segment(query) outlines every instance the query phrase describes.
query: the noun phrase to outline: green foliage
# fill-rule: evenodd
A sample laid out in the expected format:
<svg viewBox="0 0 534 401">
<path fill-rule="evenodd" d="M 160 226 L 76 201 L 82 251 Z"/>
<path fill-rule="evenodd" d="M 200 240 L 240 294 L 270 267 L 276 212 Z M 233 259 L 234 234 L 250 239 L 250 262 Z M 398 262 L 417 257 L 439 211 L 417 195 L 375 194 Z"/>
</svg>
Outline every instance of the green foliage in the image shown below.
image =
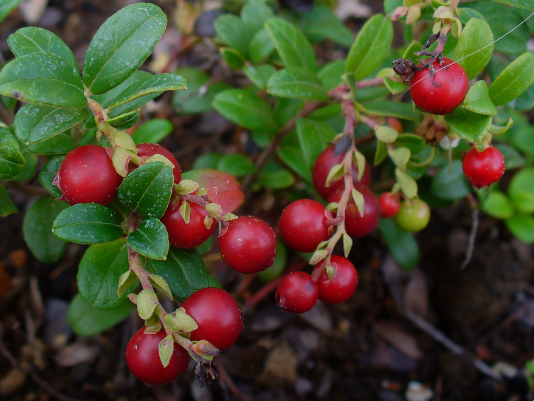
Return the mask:
<svg viewBox="0 0 534 401">
<path fill-rule="evenodd" d="M 0 126 L 0 180 L 12 178 L 21 172 L 25 164 L 25 160 L 18 144 L 14 137 L 8 129 Z"/>
<path fill-rule="evenodd" d="M 149 218 L 141 222 L 141 223 L 137 229 L 128 234 L 127 241 L 128 245 L 135 251 L 142 255 L 152 259 L 164 260 L 169 249 L 169 242 L 167 230 L 158 218 Z"/>
</svg>

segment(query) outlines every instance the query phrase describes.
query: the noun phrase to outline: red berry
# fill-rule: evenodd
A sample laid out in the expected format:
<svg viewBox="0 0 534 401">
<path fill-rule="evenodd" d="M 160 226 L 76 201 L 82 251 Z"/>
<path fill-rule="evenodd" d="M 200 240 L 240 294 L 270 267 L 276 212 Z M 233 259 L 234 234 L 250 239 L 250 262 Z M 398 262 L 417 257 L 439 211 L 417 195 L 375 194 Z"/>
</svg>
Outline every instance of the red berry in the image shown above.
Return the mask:
<svg viewBox="0 0 534 401">
<path fill-rule="evenodd" d="M 220 350 L 225 350 L 235 343 L 243 327 L 243 317 L 240 309 L 236 301 L 229 293 L 222 289 L 211 287 L 202 289 L 189 296 L 181 305 L 186 311 L 198 324 L 198 328 L 191 333 L 191 340 L 196 341 L 203 340 L 207 340 Z"/>
<path fill-rule="evenodd" d="M 480 153 L 477 148 L 472 148 L 466 155 L 463 160 L 463 170 L 465 175 L 469 180 L 471 184 L 477 188 L 488 186 L 497 181 L 503 176 L 505 169 L 505 160 L 501 152 L 497 149 L 490 146 Z"/>
<path fill-rule="evenodd" d="M 314 164 L 312 174 L 313 184 L 318 193 L 323 199 L 327 199 L 337 188 L 344 185 L 342 178 L 332 181 L 328 187 L 326 185 L 326 180 L 331 169 L 334 165 L 341 164 L 345 154 L 334 156 L 334 146 L 331 146 L 323 151 L 318 157 Z M 354 184 L 361 183 L 362 185 L 369 186 L 371 181 L 371 170 L 370 165 L 366 162 L 365 169 L 361 181 L 358 180 L 358 171 L 356 166 L 352 165 L 352 175 Z"/>
<path fill-rule="evenodd" d="M 311 252 L 315 250 L 320 242 L 328 240 L 329 236 L 329 230 L 326 224 L 328 219 L 325 217 L 326 207 L 317 201 L 308 199 L 303 199 L 292 202 L 284 209 L 279 220 L 278 227 L 281 236 L 288 246 L 299 252 Z"/>
<path fill-rule="evenodd" d="M 330 265 L 332 266 L 334 273 L 334 277 L 330 279 L 325 269 L 321 274 L 317 282 L 317 284 L 319 291 L 319 299 L 324 302 L 330 304 L 335 304 L 345 302 L 352 296 L 356 289 L 358 282 L 358 274 L 353 264 L 347 259 L 341 256 L 332 255 Z M 324 261 L 314 269 L 314 270 L 318 270 L 324 265 Z"/>
<path fill-rule="evenodd" d="M 380 216 L 383 218 L 390 218 L 394 216 L 398 213 L 400 206 L 400 201 L 398 196 L 390 194 L 392 192 L 385 192 L 380 195 L 378 199 L 380 206 Z"/>
<path fill-rule="evenodd" d="M 402 134 L 403 132 L 403 126 L 400 120 L 394 117 L 388 117 L 387 120 L 388 125 L 392 128 L 396 130 L 399 133 L 397 134 Z"/>
<path fill-rule="evenodd" d="M 364 196 L 364 213 L 362 217 L 351 196 L 349 203 L 347 205 L 345 213 L 345 226 L 347 233 L 350 237 L 357 238 L 365 236 L 374 230 L 378 224 L 380 211 L 380 206 L 376 196 L 368 187 L 361 185 L 355 185 L 354 188 Z M 328 199 L 329 203 L 340 201 L 343 194 L 343 188 L 338 188 Z"/>
<path fill-rule="evenodd" d="M 197 247 L 206 241 L 212 234 L 216 227 L 216 221 L 211 226 L 208 230 L 203 222 L 208 213 L 203 207 L 193 202 L 189 202 L 190 208 L 190 218 L 188 223 L 186 224 L 179 212 L 182 201 L 180 203 L 174 207 L 169 206 L 163 217 L 162 216 L 161 221 L 165 226 L 169 236 L 169 243 L 178 248 L 188 249 Z"/>
<path fill-rule="evenodd" d="M 316 303 L 318 299 L 319 293 L 318 287 L 309 274 L 302 272 L 293 272 L 284 277 L 277 289 L 275 296 L 276 301 L 278 306 L 289 312 L 298 313 L 303 313 L 309 311 Z"/>
<path fill-rule="evenodd" d="M 98 203 L 104 205 L 109 204 L 116 195 L 119 187 L 122 181 L 122 177 L 116 172 L 110 157 L 104 147 L 93 145 L 83 145 L 73 150 L 66 155 L 54 180 L 54 184 L 61 190 L 62 194 L 61 200 L 65 200 L 72 205 L 82 203 Z"/>
<path fill-rule="evenodd" d="M 469 88 L 468 78 L 463 68 L 452 60 L 445 58 L 443 64 L 439 64 L 437 60 L 433 62 L 433 66 L 436 71 L 434 78 L 435 83 L 440 86 L 434 86 L 430 77 L 430 72 L 428 68 L 418 71 L 413 77 L 410 82 L 410 91 L 413 101 L 420 109 L 433 114 L 448 114 L 454 111 L 463 101 Z"/>
<path fill-rule="evenodd" d="M 229 266 L 240 273 L 249 274 L 260 272 L 268 268 L 273 265 L 276 254 L 276 236 L 274 230 L 264 221 L 258 218 L 250 216 L 242 216 L 230 221 L 226 232 L 220 236 L 219 241 L 220 252 L 223 259 Z"/>
<path fill-rule="evenodd" d="M 162 146 L 157 144 L 147 143 L 137 144 L 138 153 L 137 155 L 145 160 L 152 156 L 158 154 L 163 156 L 170 160 L 175 167 L 173 170 L 174 178 L 174 183 L 180 183 L 182 175 L 180 167 L 177 160 L 174 156 L 169 150 Z M 137 168 L 137 165 L 131 169 Z"/>
<path fill-rule="evenodd" d="M 190 357 L 187 351 L 178 344 L 174 344 L 174 350 L 167 367 L 163 367 L 159 356 L 158 345 L 166 336 L 165 330 L 161 330 L 157 333 L 153 334 L 145 334 L 145 326 L 135 334 L 129 342 L 126 349 L 126 361 L 129 368 L 136 377 L 148 386 L 165 384 L 175 379 L 184 373 L 188 366 Z"/>
</svg>

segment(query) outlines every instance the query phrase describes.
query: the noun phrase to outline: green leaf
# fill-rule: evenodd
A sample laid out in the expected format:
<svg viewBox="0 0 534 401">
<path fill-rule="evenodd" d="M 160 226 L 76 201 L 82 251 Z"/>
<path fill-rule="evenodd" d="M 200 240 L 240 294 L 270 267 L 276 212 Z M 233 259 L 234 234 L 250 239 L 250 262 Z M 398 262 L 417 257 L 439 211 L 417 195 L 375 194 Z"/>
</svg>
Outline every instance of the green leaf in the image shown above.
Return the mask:
<svg viewBox="0 0 534 401">
<path fill-rule="evenodd" d="M 64 154 L 69 152 L 74 149 L 79 145 L 73 138 L 69 129 L 68 131 L 58 134 L 48 139 L 41 142 L 31 144 L 27 146 L 27 150 L 32 153 L 42 155 L 51 155 Z"/>
<path fill-rule="evenodd" d="M 12 97 L 30 103 L 67 108 L 81 108 L 87 105 L 87 99 L 84 94 L 82 82 L 78 70 L 74 68 L 63 59 L 51 53 L 31 53 L 15 59 L 5 65 L 0 74 L 0 94 Z"/>
<path fill-rule="evenodd" d="M 502 219 L 506 219 L 512 217 L 514 213 L 513 207 L 506 195 L 499 191 L 494 190 L 489 193 L 487 197 L 484 201 L 482 205 L 482 209 L 488 214 L 494 217 Z"/>
<path fill-rule="evenodd" d="M 161 74 L 154 75 L 143 81 L 135 83 L 127 88 L 126 90 L 117 96 L 114 100 L 107 108 L 111 110 L 118 107 L 135 100 L 141 97 L 155 93 L 160 93 L 166 91 L 173 90 L 186 89 L 186 82 L 184 78 L 178 75 L 167 73 Z"/>
<path fill-rule="evenodd" d="M 18 143 L 14 136 L 11 133 L 8 128 L 0 126 L 0 180 L 8 179 L 17 176 L 23 169 L 25 162 L 25 160 L 22 154 Z"/>
<path fill-rule="evenodd" d="M 5 217 L 13 213 L 17 213 L 18 211 L 17 207 L 15 205 L 11 199 L 11 198 L 5 186 L 1 185 L 0 186 L 0 217 Z"/>
<path fill-rule="evenodd" d="M 264 23 L 270 19 L 274 17 L 274 13 L 270 7 L 265 4 L 258 2 L 249 2 L 242 8 L 241 13 L 241 18 L 244 23 L 248 28 L 247 32 L 254 34 L 263 29 Z"/>
<path fill-rule="evenodd" d="M 317 74 L 322 83 L 324 88 L 329 91 L 339 86 L 343 83 L 343 76 L 345 73 L 345 60 L 336 60 L 321 67 L 318 74 Z"/>
<path fill-rule="evenodd" d="M 58 214 L 68 207 L 67 203 L 55 201 L 52 197 L 46 197 L 38 200 L 29 208 L 24 218 L 23 227 L 23 232 L 25 241 L 36 258 L 46 263 L 52 263 L 58 261 L 64 253 L 67 243 L 57 238 L 53 235 L 52 230 L 54 220 Z"/>
<path fill-rule="evenodd" d="M 193 170 L 204 169 L 217 169 L 218 165 L 221 160 L 225 155 L 221 153 L 213 152 L 204 153 L 197 158 L 193 164 L 192 168 Z"/>
<path fill-rule="evenodd" d="M 518 151 L 511 146 L 502 143 L 500 144 L 496 144 L 495 146 L 502 154 L 505 159 L 505 169 L 508 170 L 517 168 L 525 166 L 525 159 L 520 155 Z"/>
<path fill-rule="evenodd" d="M 347 48 L 350 47 L 353 41 L 353 37 L 351 31 L 345 27 L 341 19 L 337 17 L 329 7 L 320 5 L 316 5 L 310 12 L 303 13 L 301 21 L 304 34 L 313 42 L 318 42 L 327 38 L 331 39 Z"/>
<path fill-rule="evenodd" d="M 412 155 L 416 155 L 424 149 L 425 145 L 425 140 L 421 137 L 417 135 L 411 134 L 402 134 L 397 137 L 396 144 L 399 147 L 405 147 L 409 149 Z"/>
<path fill-rule="evenodd" d="M 453 160 L 451 164 L 450 171 L 448 166 L 444 166 L 432 180 L 431 189 L 432 194 L 442 199 L 455 200 L 463 198 L 470 193 L 471 189 L 463 172 L 461 160 Z"/>
<path fill-rule="evenodd" d="M 326 148 L 328 143 L 332 141 L 336 135 L 336 132 L 327 123 L 302 118 L 297 120 L 297 133 L 302 151 L 302 154 L 307 167 L 311 170 L 315 161 L 321 152 Z"/>
<path fill-rule="evenodd" d="M 379 13 L 371 18 L 364 24 L 357 37 L 349 53 L 345 71 L 354 73 L 356 80 L 360 80 L 371 74 L 381 63 L 384 58 L 389 52 L 393 36 L 393 25 L 389 19 Z"/>
<path fill-rule="evenodd" d="M 512 217 L 505 220 L 507 228 L 511 231 L 513 235 L 521 241 L 528 244 L 534 243 L 534 218 L 530 215 L 523 214 L 525 215 L 516 215 Z"/>
<path fill-rule="evenodd" d="M 137 308 L 140 319 L 146 320 L 150 318 L 153 314 L 157 304 L 158 300 L 156 293 L 151 289 L 143 289 L 137 296 Z"/>
<path fill-rule="evenodd" d="M 525 10 L 534 11 L 534 0 L 492 0 L 495 2 L 514 7 L 525 9 Z"/>
<path fill-rule="evenodd" d="M 165 31 L 167 19 L 164 13 L 156 5 L 144 3 L 136 3 L 123 8 L 108 18 L 98 30 L 90 43 L 84 60 L 83 71 L 84 84 L 93 94 L 102 94 L 117 86 L 133 74 L 149 56 Z"/>
<path fill-rule="evenodd" d="M 290 98 L 295 98 L 321 100 L 328 100 L 328 94 L 326 90 L 322 85 L 321 81 L 314 73 L 302 68 L 292 67 L 281 70 L 272 75 L 267 84 L 267 90 L 271 95 Z"/>
<path fill-rule="evenodd" d="M 232 48 L 220 48 L 220 52 L 223 59 L 232 69 L 242 69 L 245 64 L 245 60 L 242 54 L 236 50 Z"/>
<path fill-rule="evenodd" d="M 126 302 L 117 308 L 110 310 L 102 310 L 93 306 L 88 302 L 78 293 L 70 303 L 68 310 L 68 320 L 70 325 L 75 333 L 80 336 L 92 336 L 102 332 L 124 320 L 129 316 L 131 311 L 135 307 L 131 302 Z"/>
<path fill-rule="evenodd" d="M 273 162 L 269 162 L 262 170 L 258 178 L 257 183 L 258 187 L 265 187 L 275 189 L 281 189 L 286 188 L 294 184 L 295 180 L 292 174 L 287 170 L 283 168 L 277 164 Z"/>
<path fill-rule="evenodd" d="M 246 58 L 248 57 L 249 47 L 249 42 L 252 34 L 245 22 L 235 15 L 227 14 L 223 14 L 216 19 L 214 23 L 214 27 L 217 33 L 217 37 L 219 41 L 235 49 Z"/>
<path fill-rule="evenodd" d="M 30 179 L 34 176 L 38 162 L 38 159 L 36 155 L 32 153 L 27 149 L 22 148 L 22 155 L 25 161 L 22 170 L 15 176 L 11 178 L 11 180 L 18 181 L 26 181 Z"/>
<path fill-rule="evenodd" d="M 463 29 L 454 53 L 454 58 L 465 70 L 469 80 L 474 78 L 483 71 L 490 59 L 493 52 L 493 42 L 494 38 L 490 27 L 487 22 L 476 18 L 472 18 Z"/>
<path fill-rule="evenodd" d="M 173 176 L 172 169 L 161 162 L 157 161 L 148 163 L 136 169 L 125 178 L 121 184 L 118 191 L 118 198 L 122 204 L 133 210 L 143 219 L 151 217 L 161 218 L 165 212 L 170 200 L 173 184 Z"/>
<path fill-rule="evenodd" d="M 150 218 L 142 221 L 137 230 L 133 231 L 128 235 L 127 240 L 128 245 L 134 250 L 140 254 L 152 259 L 164 260 L 169 249 L 169 242 L 167 230 L 161 221 L 156 218 Z"/>
<path fill-rule="evenodd" d="M 387 144 L 383 142 L 379 141 L 377 141 L 377 146 L 374 161 L 374 165 L 376 166 L 382 163 L 386 158 L 388 154 L 387 148 Z"/>
<path fill-rule="evenodd" d="M 230 154 L 225 156 L 221 158 L 216 169 L 221 171 L 226 172 L 236 177 L 242 176 L 255 173 L 257 169 L 250 159 L 247 156 L 239 154 Z"/>
<path fill-rule="evenodd" d="M 265 27 L 269 33 L 276 48 L 286 67 L 301 67 L 314 73 L 317 69 L 317 65 L 314 51 L 308 40 L 300 30 L 290 23 L 279 18 L 273 18 L 265 23 Z"/>
<path fill-rule="evenodd" d="M 253 37 L 250 43 L 250 48 L 249 52 L 252 63 L 257 64 L 261 62 L 273 53 L 275 49 L 275 45 L 268 31 L 264 28 L 256 33 Z"/>
<path fill-rule="evenodd" d="M 508 191 L 510 198 L 518 210 L 523 213 L 530 213 L 534 212 L 534 187 L 532 184 L 534 181 L 534 167 L 528 167 L 515 174 L 510 183 Z"/>
<path fill-rule="evenodd" d="M 413 199 L 417 195 L 418 191 L 418 187 L 416 181 L 406 172 L 397 167 L 395 171 L 395 175 L 398 182 L 403 192 L 408 199 Z"/>
<path fill-rule="evenodd" d="M 124 130 L 133 127 L 139 121 L 140 117 L 140 110 L 135 110 L 130 112 L 129 112 L 106 121 L 110 125 L 115 128 L 119 130 Z"/>
<path fill-rule="evenodd" d="M 490 99 L 486 82 L 482 80 L 475 83 L 469 90 L 463 102 L 463 107 L 466 109 L 476 113 L 486 115 L 493 116 L 497 114 L 497 110 L 495 106 Z"/>
<path fill-rule="evenodd" d="M 204 262 L 196 249 L 180 249 L 171 247 L 165 261 L 161 261 L 150 259 L 147 260 L 147 268 L 152 272 L 162 277 L 170 286 L 173 296 L 181 303 L 189 296 L 200 289 L 208 287 L 208 275 L 205 269 Z"/>
<path fill-rule="evenodd" d="M 71 50 L 62 39 L 53 33 L 45 29 L 37 27 L 25 27 L 20 29 L 8 37 L 8 44 L 11 50 L 16 57 L 21 57 L 27 54 L 36 53 L 52 53 L 63 59 L 78 71 L 78 64 Z"/>
<path fill-rule="evenodd" d="M 132 138 L 136 145 L 142 143 L 159 143 L 163 139 L 169 135 L 173 130 L 173 125 L 169 120 L 165 119 L 151 119 L 151 120 L 143 124 L 136 129 L 132 136 Z"/>
<path fill-rule="evenodd" d="M 490 116 L 475 113 L 458 106 L 454 111 L 454 112 L 445 116 L 445 119 L 450 128 L 458 135 L 462 138 L 471 143 L 475 143 L 481 141 L 491 125 L 492 117 Z"/>
<path fill-rule="evenodd" d="M 411 234 L 400 229 L 392 219 L 380 219 L 379 224 L 379 229 L 382 237 L 385 241 L 391 255 L 396 262 L 403 270 L 408 271 L 412 270 L 419 264 L 420 254 L 418 243 Z"/>
<path fill-rule="evenodd" d="M 312 182 L 311 172 L 304 159 L 300 142 L 298 139 L 296 131 L 294 131 L 286 137 L 282 142 L 278 150 L 278 154 L 281 160 L 294 171 L 307 181 Z"/>
<path fill-rule="evenodd" d="M 377 127 L 376 126 L 375 134 L 378 139 L 379 140 L 385 143 L 394 143 L 397 139 L 399 134 L 396 130 L 386 125 L 381 125 Z"/>
<path fill-rule="evenodd" d="M 56 198 L 60 198 L 62 194 L 58 187 L 52 184 L 57 173 L 64 158 L 64 156 L 60 156 L 51 159 L 44 165 L 42 170 L 39 175 L 39 182 L 50 194 Z"/>
<path fill-rule="evenodd" d="M 119 277 L 129 269 L 126 241 L 123 238 L 118 240 L 104 244 L 91 245 L 84 254 L 80 262 L 77 277 L 77 282 L 80 293 L 84 299 L 94 306 L 100 309 L 108 310 L 117 308 L 127 300 L 126 295 L 134 292 L 137 286 L 133 286 L 126 290 L 122 297 L 118 298 L 117 291 L 119 283 Z"/>
<path fill-rule="evenodd" d="M 122 237 L 123 233 L 121 226 L 121 221 L 120 217 L 117 213 L 103 205 L 91 203 L 84 203 L 82 204 L 77 204 L 66 209 L 59 214 L 52 225 L 52 230 L 57 237 L 63 240 L 83 244 L 97 244 L 112 241 Z"/>
<path fill-rule="evenodd" d="M 278 127 L 275 121 L 272 109 L 266 101 L 255 94 L 243 89 L 230 89 L 217 94 L 214 99 L 214 106 L 217 111 L 229 120 L 248 129 L 259 132 L 268 133 L 273 133 L 277 131 Z"/>
<path fill-rule="evenodd" d="M 493 81 L 489 88 L 489 94 L 491 99 L 495 105 L 502 105 L 511 101 L 519 96 L 528 89 L 530 85 L 534 82 L 534 54 L 527 52 L 519 57 L 506 67 L 502 73 Z"/>
<path fill-rule="evenodd" d="M 39 105 L 26 104 L 16 113 L 14 124 L 15 132 L 19 140 L 26 144 L 34 144 L 42 142 L 60 134 L 77 124 L 83 121 L 88 117 L 89 113 L 86 108 L 80 109 L 65 109 Z"/>
<path fill-rule="evenodd" d="M 388 101 L 372 101 L 374 102 L 359 103 L 355 103 L 356 109 L 366 114 L 382 116 L 392 116 L 417 122 L 422 120 L 422 115 L 413 111 L 413 107 L 407 103 Z"/>
<path fill-rule="evenodd" d="M 251 65 L 244 68 L 244 72 L 249 79 L 259 88 L 263 90 L 267 90 L 267 84 L 271 76 L 277 71 L 276 68 L 269 64 L 264 64 L 266 65 L 254 66 Z"/>
<path fill-rule="evenodd" d="M 417 63 L 418 61 L 419 56 L 416 56 L 415 53 L 422 50 L 422 44 L 417 41 L 412 41 L 405 51 L 402 58 L 411 60 Z"/>
<path fill-rule="evenodd" d="M 6 18 L 9 13 L 13 10 L 20 4 L 22 0 L 3 0 L 0 4 L 0 22 Z"/>
</svg>

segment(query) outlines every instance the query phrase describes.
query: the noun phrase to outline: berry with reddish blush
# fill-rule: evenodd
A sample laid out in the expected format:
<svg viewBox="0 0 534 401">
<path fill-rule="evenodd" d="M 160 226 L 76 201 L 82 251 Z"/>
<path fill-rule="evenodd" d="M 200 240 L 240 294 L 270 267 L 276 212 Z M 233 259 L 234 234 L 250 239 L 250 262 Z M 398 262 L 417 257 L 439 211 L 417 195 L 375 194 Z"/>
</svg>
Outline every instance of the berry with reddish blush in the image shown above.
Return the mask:
<svg viewBox="0 0 534 401">
<path fill-rule="evenodd" d="M 380 216 L 383 218 L 389 218 L 394 217 L 398 213 L 400 206 L 400 201 L 398 195 L 394 195 L 389 192 L 385 192 L 380 195 L 378 199 L 380 206 Z"/>
<path fill-rule="evenodd" d="M 169 243 L 178 248 L 187 249 L 196 248 L 207 240 L 216 228 L 216 223 L 213 221 L 211 226 L 208 230 L 203 222 L 208 213 L 203 207 L 193 202 L 189 202 L 190 208 L 190 218 L 187 224 L 180 214 L 180 207 L 184 201 L 180 201 L 180 203 L 174 207 L 169 206 L 163 217 L 162 216 L 161 221 L 165 226 L 169 236 Z"/>
<path fill-rule="evenodd" d="M 135 334 L 129 342 L 126 349 L 126 361 L 129 368 L 136 377 L 148 386 L 159 385 L 167 383 L 177 378 L 185 372 L 189 363 L 190 357 L 187 351 L 178 344 L 174 344 L 174 350 L 167 367 L 163 367 L 159 356 L 158 345 L 166 336 L 165 330 L 161 330 L 154 334 L 145 334 L 145 326 Z"/>
<path fill-rule="evenodd" d="M 378 224 L 380 212 L 380 206 L 376 196 L 368 187 L 361 185 L 355 185 L 354 188 L 364 196 L 364 212 L 363 217 L 360 213 L 351 196 L 345 211 L 345 227 L 348 235 L 353 238 L 359 238 L 368 234 L 374 230 Z M 338 188 L 328 199 L 329 203 L 335 202 L 339 203 L 343 194 L 344 188 Z"/>
<path fill-rule="evenodd" d="M 417 232 L 422 230 L 428 225 L 430 218 L 430 209 L 427 203 L 420 199 L 414 199 L 401 202 L 399 210 L 395 217 L 395 221 L 399 227 L 405 231 L 412 232 Z"/>
<path fill-rule="evenodd" d="M 477 188 L 488 186 L 501 179 L 505 170 L 505 160 L 501 152 L 497 149 L 491 146 L 480 152 L 475 148 L 470 149 L 463 160 L 463 170 L 465 175 L 473 186 Z"/>
<path fill-rule="evenodd" d="M 165 157 L 170 160 L 175 167 L 173 169 L 174 183 L 180 183 L 182 175 L 180 167 L 177 160 L 174 156 L 169 150 L 162 146 L 157 144 L 147 143 L 137 144 L 138 153 L 137 155 L 145 160 L 152 156 L 157 154 Z M 132 164 L 131 171 L 138 167 Z"/>
<path fill-rule="evenodd" d="M 242 216 L 229 222 L 227 231 L 219 237 L 219 241 L 220 253 L 224 261 L 232 268 L 240 273 L 249 274 L 260 272 L 268 268 L 273 265 L 276 255 L 276 236 L 274 230 L 264 221 L 258 218 L 250 216 Z"/>
<path fill-rule="evenodd" d="M 468 91 L 469 87 L 468 78 L 463 68 L 452 60 L 445 58 L 443 64 L 439 64 L 437 60 L 433 61 L 433 66 L 436 72 L 434 76 L 434 82 L 440 86 L 434 86 L 430 76 L 430 72 L 428 68 L 416 72 L 410 82 L 410 93 L 415 104 L 421 109 L 427 112 L 440 115 L 452 113 L 463 101 Z"/>
<path fill-rule="evenodd" d="M 358 281 L 358 274 L 353 264 L 347 259 L 341 256 L 333 255 L 331 258 L 330 265 L 333 269 L 334 274 L 332 279 L 329 278 L 325 268 L 316 282 L 319 290 L 319 299 L 324 302 L 330 304 L 335 304 L 345 302 L 352 296 L 356 289 Z M 317 271 L 322 268 L 325 262 L 324 261 L 313 270 Z"/>
<path fill-rule="evenodd" d="M 207 340 L 221 351 L 230 347 L 237 339 L 243 327 L 243 317 L 240 309 L 236 301 L 229 293 L 222 289 L 210 287 L 202 289 L 192 294 L 180 305 L 185 309 L 186 313 L 194 319 L 198 325 L 197 329 L 191 332 L 191 341 Z"/>
<path fill-rule="evenodd" d="M 398 134 L 402 134 L 403 132 L 403 126 L 400 120 L 394 117 L 388 117 L 387 119 L 387 123 L 391 128 L 395 129 L 398 133 Z"/>
<path fill-rule="evenodd" d="M 289 247 L 299 252 L 311 252 L 315 250 L 320 242 L 328 240 L 329 236 L 329 230 L 327 226 L 327 219 L 325 215 L 326 207 L 317 201 L 308 199 L 302 199 L 293 202 L 284 209 L 279 220 L 278 227 L 281 237 Z"/>
<path fill-rule="evenodd" d="M 108 205 L 116 195 L 119 187 L 122 181 L 122 177 L 117 173 L 113 165 L 112 161 L 105 148 L 97 145 L 84 145 L 75 149 L 68 153 L 62 163 L 53 183 L 61 190 L 62 194 L 60 200 L 64 200 L 73 205 L 81 203 L 96 203 L 104 205 Z"/>
<path fill-rule="evenodd" d="M 309 311 L 317 302 L 319 295 L 319 290 L 317 285 L 309 274 L 302 272 L 293 272 L 284 277 L 277 289 L 275 296 L 276 302 L 278 306 L 289 312 L 298 313 L 303 313 Z"/>
<path fill-rule="evenodd" d="M 333 166 L 343 163 L 344 153 L 334 156 L 334 146 L 331 146 L 323 151 L 318 157 L 314 164 L 312 174 L 313 185 L 321 197 L 326 200 L 338 187 L 343 186 L 344 188 L 343 177 L 331 182 L 327 188 L 326 181 L 329 173 Z M 352 173 L 353 181 L 355 184 L 359 183 L 366 186 L 369 186 L 371 181 L 371 168 L 367 161 L 361 181 L 358 180 L 358 172 L 357 168 L 353 163 L 352 168 Z"/>
</svg>

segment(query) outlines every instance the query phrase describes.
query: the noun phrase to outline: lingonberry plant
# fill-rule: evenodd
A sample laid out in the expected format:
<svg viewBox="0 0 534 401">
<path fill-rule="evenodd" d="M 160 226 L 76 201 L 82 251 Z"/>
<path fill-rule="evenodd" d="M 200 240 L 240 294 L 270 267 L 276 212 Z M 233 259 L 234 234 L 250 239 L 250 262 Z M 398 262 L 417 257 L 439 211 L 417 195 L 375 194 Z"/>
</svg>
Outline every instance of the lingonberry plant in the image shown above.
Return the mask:
<svg viewBox="0 0 534 401">
<path fill-rule="evenodd" d="M 48 263 L 60 260 L 67 242 L 89 245 L 79 265 L 77 280 L 79 292 L 70 305 L 69 316 L 76 333 L 87 335 L 97 333 L 124 319 L 134 305 L 145 324 L 130 341 L 125 357 L 132 372 L 149 386 L 169 382 L 184 372 L 190 357 L 195 360 L 200 381 L 216 377 L 213 357 L 236 342 L 243 326 L 243 316 L 236 300 L 223 289 L 211 288 L 201 252 L 210 252 L 212 233 L 217 232 L 221 259 L 238 273 L 255 274 L 278 285 L 275 298 L 278 305 L 289 312 L 304 313 L 320 301 L 331 304 L 347 301 L 356 290 L 359 274 L 349 258 L 355 240 L 379 232 L 397 263 L 408 271 L 419 263 L 417 240 L 409 233 L 424 230 L 431 218 L 431 207 L 450 205 L 467 197 L 471 205 L 504 220 L 512 233 L 524 242 L 534 242 L 534 170 L 526 167 L 512 178 L 507 194 L 497 189 L 504 171 L 524 166 L 534 153 L 529 123 L 520 112 L 534 107 L 534 54 L 527 52 L 528 26 L 521 24 L 514 36 L 496 37 L 503 32 L 494 16 L 517 15 L 533 7 L 517 3 L 518 9 L 487 0 L 462 4 L 457 0 L 385 0 L 385 13 L 368 18 L 353 41 L 352 34 L 326 5 L 317 4 L 312 12 L 288 14 L 269 1 L 251 0 L 218 17 L 213 23 L 222 61 L 248 79 L 246 87 L 234 87 L 190 66 L 171 73 L 153 74 L 139 70 L 165 31 L 167 17 L 155 4 L 137 3 L 123 8 L 105 22 L 89 44 L 81 71 L 71 50 L 59 37 L 39 27 L 21 28 L 7 39 L 15 58 L 3 66 L 0 75 L 1 108 L 15 117 L 0 128 L 0 179 L 7 184 L 33 178 L 39 158 L 46 161 L 39 174 L 39 182 L 52 196 L 37 200 L 26 213 L 23 230 L 26 241 L 37 258 Z M 172 103 L 179 115 L 216 111 L 243 129 L 249 146 L 237 155 L 205 154 L 197 158 L 193 170 L 184 172 L 171 152 L 157 143 L 173 129 L 157 128 L 169 122 L 153 120 L 139 126 L 142 107 L 166 91 L 174 91 Z M 282 213 L 267 222 L 256 217 L 234 215 L 246 198 L 254 200 L 253 192 L 270 194 Z M 275 237 L 276 220 L 279 237 L 295 252 L 306 252 L 312 274 L 293 270 L 280 279 L 285 262 L 278 262 L 285 245 Z M 319 63 L 312 43 L 329 40 L 347 49 L 346 58 Z M 0 185 L 0 213 L 4 215 L 17 211 L 4 185 Z M 405 43 L 393 49 L 393 19 L 405 33 Z M 409 91 L 413 102 L 401 102 L 402 93 Z M 264 204 L 246 209 L 262 212 L 270 208 Z M 341 243 L 344 256 L 334 254 Z"/>
</svg>

